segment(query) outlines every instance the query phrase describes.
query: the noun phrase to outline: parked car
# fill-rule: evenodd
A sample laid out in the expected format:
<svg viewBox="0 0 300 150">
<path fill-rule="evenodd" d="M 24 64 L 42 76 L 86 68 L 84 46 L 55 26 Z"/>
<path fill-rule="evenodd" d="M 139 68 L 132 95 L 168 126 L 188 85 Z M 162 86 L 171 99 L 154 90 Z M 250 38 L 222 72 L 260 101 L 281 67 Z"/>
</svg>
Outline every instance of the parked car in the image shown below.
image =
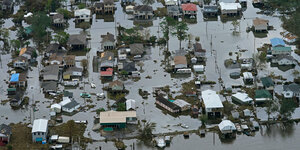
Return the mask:
<svg viewBox="0 0 300 150">
<path fill-rule="evenodd" d="M 102 99 L 106 98 L 105 97 L 105 94 L 103 93 L 98 93 L 96 94 L 97 98 Z"/>
<path fill-rule="evenodd" d="M 91 83 L 91 88 L 96 88 L 96 85 L 93 83 Z"/>
<path fill-rule="evenodd" d="M 85 98 L 90 98 L 92 96 L 90 94 L 86 93 L 80 93 L 80 97 Z"/>
</svg>

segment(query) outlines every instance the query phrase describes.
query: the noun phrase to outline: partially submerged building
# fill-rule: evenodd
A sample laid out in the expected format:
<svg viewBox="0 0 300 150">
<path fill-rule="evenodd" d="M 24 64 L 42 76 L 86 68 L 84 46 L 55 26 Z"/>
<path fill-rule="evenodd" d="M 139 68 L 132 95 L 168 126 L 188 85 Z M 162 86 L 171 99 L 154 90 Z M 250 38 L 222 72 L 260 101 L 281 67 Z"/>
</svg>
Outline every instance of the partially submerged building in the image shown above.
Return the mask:
<svg viewBox="0 0 300 150">
<path fill-rule="evenodd" d="M 204 108 L 205 112 L 208 117 L 220 117 L 222 116 L 223 106 L 222 102 L 219 96 L 216 92 L 217 91 L 208 90 L 204 90 L 206 91 L 202 91 L 202 107 Z"/>
<path fill-rule="evenodd" d="M 110 127 L 111 128 L 126 128 L 126 125 L 129 123 L 135 123 L 137 119 L 136 111 L 115 111 L 111 110 L 111 111 L 100 112 L 100 117 L 99 121 L 101 126 L 104 128 Z"/>
</svg>

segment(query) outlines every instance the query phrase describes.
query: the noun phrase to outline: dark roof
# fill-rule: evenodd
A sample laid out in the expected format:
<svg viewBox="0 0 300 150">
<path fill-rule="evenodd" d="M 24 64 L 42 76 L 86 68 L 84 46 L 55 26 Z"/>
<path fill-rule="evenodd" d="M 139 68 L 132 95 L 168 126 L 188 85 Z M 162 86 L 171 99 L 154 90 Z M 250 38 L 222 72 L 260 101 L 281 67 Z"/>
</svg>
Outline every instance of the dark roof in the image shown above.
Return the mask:
<svg viewBox="0 0 300 150">
<path fill-rule="evenodd" d="M 112 52 L 107 51 L 102 53 L 101 52 L 100 60 L 101 58 L 101 62 L 108 61 L 114 61 L 114 53 Z"/>
<path fill-rule="evenodd" d="M 135 68 L 135 62 L 123 62 L 123 69 L 121 69 L 127 72 L 130 72 L 138 70 Z"/>
<path fill-rule="evenodd" d="M 123 87 L 124 86 L 123 82 L 119 81 L 120 80 L 116 80 L 114 81 L 109 83 L 109 87 L 112 88 L 114 86 L 118 86 Z"/>
<path fill-rule="evenodd" d="M 49 45 L 48 46 L 45 51 L 48 53 L 55 53 L 59 50 L 60 46 L 58 43 L 54 43 Z"/>
<path fill-rule="evenodd" d="M 58 75 L 59 73 L 59 66 L 57 65 L 48 65 L 50 66 L 46 66 L 43 71 L 45 72 L 42 74 L 47 75 Z"/>
<path fill-rule="evenodd" d="M 13 0 L 3 0 L 2 4 L 5 5 L 11 5 L 13 2 Z"/>
<path fill-rule="evenodd" d="M 202 45 L 201 44 L 197 42 L 198 43 L 196 43 L 192 46 L 194 46 L 194 51 L 197 52 L 206 52 L 206 50 L 202 49 Z"/>
<path fill-rule="evenodd" d="M 19 56 L 15 58 L 14 57 L 13 62 L 20 61 L 25 61 L 26 63 L 27 59 L 27 58 L 23 56 Z"/>
<path fill-rule="evenodd" d="M 56 14 L 53 16 L 52 17 L 53 21 L 55 19 L 64 19 L 64 15 L 62 14 L 58 14 L 60 13 Z"/>
<path fill-rule="evenodd" d="M 217 13 L 218 11 L 218 6 L 213 5 L 215 6 L 211 5 L 204 5 L 203 8 L 203 12 L 208 13 Z"/>
<path fill-rule="evenodd" d="M 270 77 L 265 77 L 261 78 L 262 83 L 264 87 L 267 87 L 274 86 L 274 83 Z"/>
<path fill-rule="evenodd" d="M 153 8 L 151 6 L 145 5 L 138 5 L 140 6 L 135 6 L 134 9 L 136 11 L 153 11 Z"/>
<path fill-rule="evenodd" d="M 103 8 L 104 4 L 105 3 L 99 2 L 97 2 L 97 4 L 96 2 L 94 6 L 98 8 Z"/>
<path fill-rule="evenodd" d="M 300 93 L 300 85 L 295 83 L 293 83 L 289 85 L 283 85 L 283 87 L 284 91 L 292 91 L 294 93 Z"/>
<path fill-rule="evenodd" d="M 72 98 L 73 96 L 73 92 L 65 91 L 63 91 L 63 96 L 66 97 Z"/>
<path fill-rule="evenodd" d="M 75 65 L 75 57 L 77 56 L 73 55 L 68 55 L 64 57 L 64 63 L 67 65 Z"/>
<path fill-rule="evenodd" d="M 86 36 L 85 34 L 73 34 L 75 35 L 70 35 L 69 39 L 67 43 L 71 45 L 87 45 L 87 41 Z"/>
<path fill-rule="evenodd" d="M 133 55 L 139 55 L 143 54 L 144 50 L 144 48 L 143 44 L 139 43 L 134 43 L 136 44 L 130 44 L 130 53 Z"/>
<path fill-rule="evenodd" d="M 45 81 L 47 82 L 42 82 L 42 83 L 41 87 L 46 91 L 56 91 L 57 89 L 57 82 L 53 81 Z"/>
<path fill-rule="evenodd" d="M 266 90 L 256 90 L 255 93 L 255 98 L 272 98 L 272 96 L 270 92 Z"/>
<path fill-rule="evenodd" d="M 109 4 L 110 5 L 114 4 L 114 0 L 103 0 L 104 5 L 105 4 Z"/>
<path fill-rule="evenodd" d="M 161 95 L 159 95 L 158 97 L 157 95 L 156 101 L 158 101 L 163 104 L 170 108 L 170 109 L 175 110 L 180 110 L 180 107 L 166 99 Z"/>
<path fill-rule="evenodd" d="M 114 35 L 108 32 L 107 33 L 106 35 L 101 35 L 102 41 L 102 43 L 106 41 L 116 42 L 115 41 Z"/>
<path fill-rule="evenodd" d="M 12 134 L 11 127 L 5 124 L 1 124 L 0 127 L 0 134 L 7 135 L 5 136 L 10 136 Z"/>
<path fill-rule="evenodd" d="M 72 67 L 68 68 L 63 74 L 63 75 L 72 74 L 74 72 L 81 72 L 84 70 L 82 68 Z"/>
<path fill-rule="evenodd" d="M 78 105 L 80 104 L 74 100 L 71 101 L 71 102 L 63 106 L 64 107 L 69 109 L 73 108 Z"/>
</svg>

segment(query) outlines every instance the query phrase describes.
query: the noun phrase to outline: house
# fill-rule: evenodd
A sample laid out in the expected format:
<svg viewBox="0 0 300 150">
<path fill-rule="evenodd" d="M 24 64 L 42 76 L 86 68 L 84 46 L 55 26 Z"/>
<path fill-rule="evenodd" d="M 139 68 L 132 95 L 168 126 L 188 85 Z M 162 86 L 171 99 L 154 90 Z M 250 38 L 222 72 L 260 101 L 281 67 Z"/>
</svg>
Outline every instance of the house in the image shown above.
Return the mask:
<svg viewBox="0 0 300 150">
<path fill-rule="evenodd" d="M 144 48 L 143 44 L 139 43 L 134 43 L 136 44 L 131 44 L 129 45 L 130 49 L 130 55 L 134 56 L 138 55 L 142 55 L 144 52 Z"/>
<path fill-rule="evenodd" d="M 113 128 L 126 128 L 126 124 L 131 123 L 135 123 L 137 119 L 136 111 L 115 111 L 111 110 L 111 111 L 100 112 L 100 120 L 99 118 L 100 125 L 104 128 L 108 127 Z"/>
<path fill-rule="evenodd" d="M 44 93 L 56 93 L 57 91 L 57 82 L 55 81 L 44 81 L 46 82 L 42 82 L 41 87 Z"/>
<path fill-rule="evenodd" d="M 243 79 L 245 84 L 253 84 L 254 78 L 251 72 L 244 72 L 243 75 Z"/>
<path fill-rule="evenodd" d="M 147 20 L 152 19 L 154 14 L 153 13 L 153 8 L 151 6 L 145 5 L 139 5 L 134 7 L 134 11 L 133 13 L 136 19 L 143 20 Z"/>
<path fill-rule="evenodd" d="M 192 109 L 191 108 L 191 104 L 183 100 L 179 99 L 178 99 L 173 102 L 173 103 L 179 107 L 180 107 L 180 111 L 182 112 L 188 110 Z"/>
<path fill-rule="evenodd" d="M 115 40 L 114 35 L 108 32 L 107 33 L 106 35 L 101 35 L 102 40 L 101 43 L 101 48 L 105 50 L 110 50 L 115 49 Z"/>
<path fill-rule="evenodd" d="M 283 94 L 285 98 L 291 98 L 296 97 L 294 98 L 298 99 L 299 102 L 300 98 L 300 85 L 295 83 L 294 83 L 287 85 L 283 85 Z"/>
<path fill-rule="evenodd" d="M 13 75 L 12 73 L 9 83 L 9 87 L 25 87 L 27 82 L 27 78 L 25 77 L 27 77 L 25 73 L 14 73 Z"/>
<path fill-rule="evenodd" d="M 120 92 L 121 91 L 122 92 L 125 88 L 123 82 L 119 81 L 120 80 L 116 80 L 114 81 L 109 83 L 109 89 L 114 92 Z"/>
<path fill-rule="evenodd" d="M 68 40 L 67 44 L 71 50 L 81 50 L 87 47 L 88 42 L 85 34 L 72 34 L 74 35 L 70 35 Z"/>
<path fill-rule="evenodd" d="M 63 58 L 64 62 L 64 68 L 67 68 L 74 67 L 76 62 L 75 60 L 76 56 L 74 55 L 68 55 Z"/>
<path fill-rule="evenodd" d="M 13 59 L 13 67 L 16 68 L 20 68 L 24 70 L 26 70 L 28 67 L 28 59 L 26 57 L 22 56 L 19 56 Z"/>
<path fill-rule="evenodd" d="M 135 65 L 135 62 L 124 62 L 122 63 L 118 66 L 119 71 L 122 71 L 120 72 L 124 71 L 129 75 L 133 74 L 131 73 L 138 70 L 136 69 Z"/>
<path fill-rule="evenodd" d="M 270 40 L 272 47 L 285 47 L 285 43 L 282 39 L 278 38 L 274 38 L 270 39 Z"/>
<path fill-rule="evenodd" d="M 77 9 L 79 10 L 75 10 L 74 14 L 75 18 L 75 22 L 77 23 L 84 22 L 90 22 L 92 18 L 91 17 L 91 11 L 88 9 Z"/>
<path fill-rule="evenodd" d="M 173 6 L 168 6 L 167 9 L 168 16 L 176 19 L 180 17 L 178 16 L 182 15 L 180 13 L 179 6 L 175 5 Z"/>
<path fill-rule="evenodd" d="M 194 49 L 194 54 L 196 58 L 203 58 L 201 59 L 205 58 L 206 52 L 206 50 L 202 48 L 201 44 L 197 42 L 198 43 L 196 43 L 193 45 Z"/>
<path fill-rule="evenodd" d="M 61 113 L 62 106 L 56 103 L 54 105 L 53 103 L 50 107 L 51 112 Z"/>
<path fill-rule="evenodd" d="M 80 107 L 80 104 L 74 100 L 71 100 L 71 101 L 67 103 L 64 105 L 62 105 L 62 111 L 66 112 L 71 113 L 76 110 Z"/>
<path fill-rule="evenodd" d="M 256 90 L 255 93 L 255 103 L 262 103 L 272 100 L 272 96 L 273 97 L 269 91 L 267 90 L 261 89 L 263 90 Z"/>
<path fill-rule="evenodd" d="M 192 2 L 190 1 L 192 0 L 180 0 L 181 4 L 188 3 Z"/>
<path fill-rule="evenodd" d="M 22 56 L 27 58 L 30 62 L 34 62 L 35 60 L 33 59 L 37 56 L 33 56 L 36 55 L 36 50 L 32 47 L 25 47 L 27 48 L 22 48 L 19 53 L 19 56 Z"/>
<path fill-rule="evenodd" d="M 230 134 L 236 131 L 236 128 L 234 124 L 229 120 L 224 120 L 219 124 L 218 125 L 219 129 L 222 134 Z"/>
<path fill-rule="evenodd" d="M 11 0 L 2 0 L 4 1 L 0 2 L 1 3 L 1 7 L 2 11 L 6 12 L 9 11 L 9 12 L 13 10 L 13 8 L 14 2 Z"/>
<path fill-rule="evenodd" d="M 114 0 L 103 0 L 104 8 L 104 13 L 108 13 L 113 14 L 114 12 L 115 7 Z"/>
<path fill-rule="evenodd" d="M 296 41 L 298 37 L 295 35 L 287 31 L 282 34 L 283 38 L 284 41 L 288 43 L 292 43 L 296 42 Z"/>
<path fill-rule="evenodd" d="M 62 68 L 64 66 L 63 63 L 63 56 L 59 55 L 58 56 L 55 52 L 54 54 L 52 54 L 46 62 L 48 65 L 57 65 Z"/>
<path fill-rule="evenodd" d="M 220 2 L 219 4 L 221 12 L 221 14 L 227 16 L 231 16 L 240 15 L 241 11 L 241 7 L 242 8 L 240 3 L 228 3 Z"/>
<path fill-rule="evenodd" d="M 59 79 L 59 66 L 57 65 L 48 65 L 50 66 L 46 66 L 43 70 L 42 74 L 41 74 L 43 78 L 43 81 L 58 81 Z"/>
<path fill-rule="evenodd" d="M 232 97 L 231 97 L 233 102 L 235 102 L 239 104 L 253 104 L 253 99 L 249 97 L 247 93 L 245 93 L 237 92 L 237 93 L 232 95 Z"/>
<path fill-rule="evenodd" d="M 66 80 L 76 79 L 80 79 L 82 76 L 83 69 L 81 68 L 73 67 L 71 67 L 67 69 L 63 74 L 63 79 Z"/>
<path fill-rule="evenodd" d="M 178 5 L 178 0 L 165 0 L 165 6 L 167 6 L 167 8 L 171 6 L 175 6 Z"/>
<path fill-rule="evenodd" d="M 135 100 L 131 99 L 127 99 L 129 100 L 126 100 L 126 108 L 127 112 L 129 110 L 135 110 L 136 109 L 136 105 L 135 102 L 136 104 Z"/>
<path fill-rule="evenodd" d="M 156 99 L 155 104 L 156 104 L 162 107 L 172 113 L 176 113 L 180 112 L 180 107 L 175 104 L 172 102 L 171 102 L 165 98 L 161 95 L 157 96 Z"/>
<path fill-rule="evenodd" d="M 254 18 L 256 19 L 253 19 L 253 23 L 254 31 L 257 32 L 263 32 L 268 30 L 269 22 L 268 20 L 258 18 Z"/>
<path fill-rule="evenodd" d="M 121 0 L 122 5 L 126 5 L 134 3 L 135 0 Z"/>
<path fill-rule="evenodd" d="M 0 127 L 0 146 L 4 146 L 8 144 L 10 142 L 10 138 L 12 134 L 11 127 L 5 124 L 1 124 Z"/>
<path fill-rule="evenodd" d="M 264 89 L 271 91 L 275 90 L 274 89 L 274 83 L 271 77 L 264 77 L 260 79 L 263 85 Z"/>
<path fill-rule="evenodd" d="M 220 117 L 222 116 L 223 106 L 222 102 L 219 96 L 216 92 L 217 91 L 208 90 L 206 90 L 201 92 L 202 96 L 202 102 L 203 100 L 202 107 L 204 108 L 205 112 L 208 117 Z"/>
<path fill-rule="evenodd" d="M 191 3 L 186 3 L 188 4 L 182 4 L 181 7 L 183 14 L 183 15 L 188 16 L 196 16 L 197 14 L 197 6 L 195 4 Z"/>
<path fill-rule="evenodd" d="M 206 17 L 216 17 L 218 14 L 218 6 L 214 5 L 204 5 L 203 8 L 203 15 Z"/>
<path fill-rule="evenodd" d="M 174 56 L 174 67 L 175 71 L 179 69 L 182 69 L 187 68 L 187 61 L 185 56 Z"/>
<path fill-rule="evenodd" d="M 56 13 L 58 14 L 56 14 L 51 17 L 52 19 L 52 24 L 57 27 L 61 27 L 64 26 L 66 21 L 65 22 L 64 15 L 62 14 Z"/>
<path fill-rule="evenodd" d="M 44 119 L 36 119 L 35 121 L 34 119 L 32 130 L 32 141 L 35 142 L 40 142 L 47 141 L 48 127 L 48 120 Z"/>
<path fill-rule="evenodd" d="M 291 55 L 292 50 L 291 47 L 272 47 L 271 51 L 272 55 Z"/>
<path fill-rule="evenodd" d="M 63 50 L 61 46 L 57 43 L 51 43 L 53 44 L 49 44 L 46 49 L 44 55 L 45 57 L 49 57 L 53 54 L 61 55 L 63 56 L 66 52 L 67 51 Z"/>
<path fill-rule="evenodd" d="M 102 2 L 98 2 L 94 4 L 94 12 L 97 14 L 103 14 L 104 10 L 104 3 Z"/>
<path fill-rule="evenodd" d="M 114 57 L 114 53 L 107 51 L 102 53 L 101 52 L 100 59 L 100 73 L 101 77 L 111 78 L 113 75 L 114 59 L 115 61 Z"/>
</svg>

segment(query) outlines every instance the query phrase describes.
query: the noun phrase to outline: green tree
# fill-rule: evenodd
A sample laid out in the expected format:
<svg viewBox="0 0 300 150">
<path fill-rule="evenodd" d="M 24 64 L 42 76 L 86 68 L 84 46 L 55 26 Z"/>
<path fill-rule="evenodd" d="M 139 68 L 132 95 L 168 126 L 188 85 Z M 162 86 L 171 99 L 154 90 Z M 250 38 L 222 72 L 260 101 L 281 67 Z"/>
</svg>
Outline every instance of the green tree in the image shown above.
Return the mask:
<svg viewBox="0 0 300 150">
<path fill-rule="evenodd" d="M 80 3 L 78 6 L 79 9 L 83 9 L 87 6 L 83 3 Z"/>
<path fill-rule="evenodd" d="M 34 15 L 32 19 L 33 38 L 38 44 L 38 45 L 42 43 L 42 42 L 46 40 L 45 39 L 47 35 L 47 31 L 46 30 L 50 25 L 51 21 L 49 17 L 43 12 L 39 12 L 35 14 Z"/>
<path fill-rule="evenodd" d="M 205 125 L 208 120 L 208 116 L 206 114 L 202 114 L 204 115 L 201 115 L 199 119 L 200 119 L 202 126 L 203 127 L 205 127 Z"/>
<path fill-rule="evenodd" d="M 11 45 L 11 46 L 15 51 L 20 49 L 21 47 L 21 42 L 18 40 L 12 40 L 10 41 Z"/>
<path fill-rule="evenodd" d="M 125 103 L 118 103 L 117 106 L 117 111 L 126 111 L 126 107 Z"/>
<path fill-rule="evenodd" d="M 81 62 L 81 64 L 83 68 L 83 70 L 86 70 L 88 65 L 88 60 L 86 59 L 82 59 Z"/>
<path fill-rule="evenodd" d="M 79 27 L 83 29 L 83 31 L 86 31 L 86 29 L 90 28 L 90 23 L 86 22 L 81 22 L 79 25 Z"/>
<path fill-rule="evenodd" d="M 209 5 L 211 2 L 211 0 L 204 0 L 204 4 L 207 5 Z"/>
<path fill-rule="evenodd" d="M 57 12 L 63 15 L 64 15 L 65 20 L 66 19 L 68 19 L 72 18 L 73 15 L 72 12 L 71 12 L 66 9 L 60 8 L 56 10 L 58 11 Z"/>
<path fill-rule="evenodd" d="M 175 26 L 175 31 L 171 33 L 173 34 L 171 35 L 176 35 L 179 41 L 179 47 L 181 50 L 181 42 L 185 40 L 187 40 L 188 36 L 187 32 L 189 29 L 186 23 L 182 21 L 178 22 L 177 22 Z"/>
<path fill-rule="evenodd" d="M 141 130 L 140 128 L 139 131 L 139 139 L 142 141 L 146 144 L 150 144 L 150 143 L 152 139 L 153 135 L 152 133 L 156 126 L 156 124 L 151 122 L 146 122 Z"/>
<path fill-rule="evenodd" d="M 9 36 L 10 38 L 9 34 L 9 30 L 6 28 L 0 28 L 0 41 L 3 41 L 4 45 L 3 44 L 3 49 L 8 50 L 9 50 L 9 38 L 10 40 Z"/>
<path fill-rule="evenodd" d="M 155 1 L 155 0 L 141 0 L 141 2 L 145 5 L 151 5 L 156 2 Z"/>
<path fill-rule="evenodd" d="M 231 25 L 232 24 L 234 28 L 234 32 L 237 32 L 237 29 L 240 24 L 240 22 L 236 20 L 232 21 Z"/>
<path fill-rule="evenodd" d="M 54 40 L 53 38 L 54 41 L 59 43 L 61 45 L 65 46 L 66 45 L 69 38 L 69 34 L 65 32 L 59 32 L 55 35 L 54 36 Z"/>
<path fill-rule="evenodd" d="M 296 102 L 292 99 L 283 99 L 281 105 L 279 112 L 283 119 L 288 120 L 289 120 L 297 107 L 297 106 Z"/>
<path fill-rule="evenodd" d="M 69 136 L 71 139 L 74 131 L 74 129 L 75 124 L 74 120 L 69 120 L 67 123 Z"/>
<path fill-rule="evenodd" d="M 161 23 L 160 22 L 160 27 L 163 34 L 163 37 L 167 44 L 167 50 L 169 50 L 169 36 L 172 31 L 173 33 L 174 27 L 176 23 L 174 19 L 170 17 L 165 17 Z"/>
<path fill-rule="evenodd" d="M 59 3 L 63 0 L 48 0 L 46 4 L 46 8 L 48 11 L 49 12 L 55 12 L 57 8 L 58 9 L 61 5 L 61 3 Z"/>
</svg>

